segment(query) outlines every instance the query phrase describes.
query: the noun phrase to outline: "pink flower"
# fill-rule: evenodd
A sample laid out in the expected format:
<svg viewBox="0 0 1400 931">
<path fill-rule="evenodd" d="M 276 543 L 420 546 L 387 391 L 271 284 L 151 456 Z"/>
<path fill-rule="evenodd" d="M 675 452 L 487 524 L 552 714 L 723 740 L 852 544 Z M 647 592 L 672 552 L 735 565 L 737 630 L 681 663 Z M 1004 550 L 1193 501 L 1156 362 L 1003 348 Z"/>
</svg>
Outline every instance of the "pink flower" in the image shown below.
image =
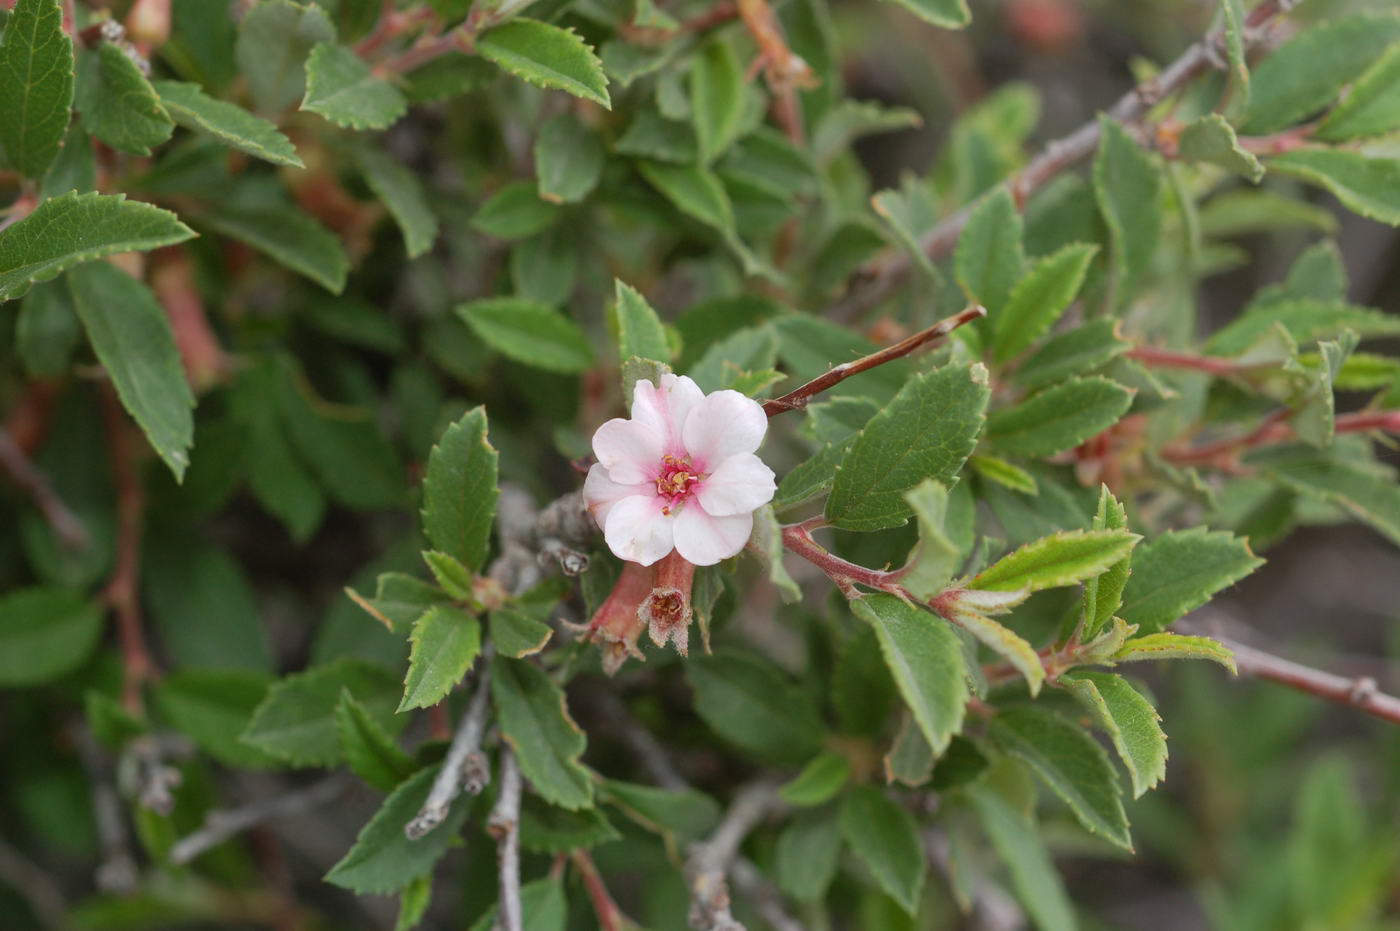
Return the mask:
<svg viewBox="0 0 1400 931">
<path fill-rule="evenodd" d="M 592 443 L 598 461 L 589 471 L 584 488 L 585 502 L 604 533 L 609 548 L 619 557 L 648 567 L 675 550 L 692 565 L 713 565 L 740 552 L 752 533 L 753 511 L 771 500 L 775 491 L 774 473 L 754 454 L 766 434 L 767 418 L 760 404 L 731 389 L 705 395 L 690 377 L 664 374 L 658 387 L 646 380 L 637 381 L 630 419 L 611 419 L 595 432 Z"/>
</svg>

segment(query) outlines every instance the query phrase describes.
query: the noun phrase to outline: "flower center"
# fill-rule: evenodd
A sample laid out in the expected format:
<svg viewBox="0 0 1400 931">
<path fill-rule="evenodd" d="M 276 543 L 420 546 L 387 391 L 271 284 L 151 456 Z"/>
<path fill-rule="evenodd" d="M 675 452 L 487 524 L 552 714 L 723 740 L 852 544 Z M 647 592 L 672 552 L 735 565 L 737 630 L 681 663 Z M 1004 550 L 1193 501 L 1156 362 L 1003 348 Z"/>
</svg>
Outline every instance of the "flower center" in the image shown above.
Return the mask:
<svg viewBox="0 0 1400 931">
<path fill-rule="evenodd" d="M 663 509 L 663 514 L 670 514 L 673 507 L 679 506 L 688 498 L 694 485 L 703 477 L 693 471 L 689 457 L 679 459 L 675 456 L 667 455 L 663 458 L 661 474 L 656 479 L 657 494 L 670 502 Z"/>
</svg>

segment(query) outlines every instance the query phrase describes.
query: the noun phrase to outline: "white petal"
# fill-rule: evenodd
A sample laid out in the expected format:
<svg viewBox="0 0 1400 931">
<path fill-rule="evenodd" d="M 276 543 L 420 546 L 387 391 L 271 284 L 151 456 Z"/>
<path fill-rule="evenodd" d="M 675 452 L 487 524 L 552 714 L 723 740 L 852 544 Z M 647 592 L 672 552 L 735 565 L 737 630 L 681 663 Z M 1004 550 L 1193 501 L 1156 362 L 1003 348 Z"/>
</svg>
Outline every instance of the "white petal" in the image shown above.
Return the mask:
<svg viewBox="0 0 1400 931">
<path fill-rule="evenodd" d="M 732 456 L 725 460 L 699 485 L 697 495 L 699 504 L 712 516 L 728 516 L 752 511 L 771 501 L 776 489 L 774 472 L 755 455 L 748 453 Z"/>
<path fill-rule="evenodd" d="M 620 484 L 612 480 L 607 470 L 603 465 L 596 463 L 590 467 L 583 489 L 583 494 L 587 507 L 600 528 L 605 526 L 608 513 L 617 501 L 630 496 L 645 495 L 654 491 L 654 487 L 651 483 L 629 484 Z"/>
<path fill-rule="evenodd" d="M 719 517 L 709 515 L 693 500 L 679 511 L 675 519 L 674 535 L 676 548 L 683 558 L 698 566 L 712 565 L 740 553 L 752 534 L 753 517 L 751 512 L 729 516 Z"/>
<path fill-rule="evenodd" d="M 756 451 L 766 432 L 768 420 L 760 404 L 734 390 L 721 390 L 706 396 L 685 421 L 683 433 L 684 444 L 693 461 L 702 471 L 717 467 L 726 459 L 732 456 Z"/>
<path fill-rule="evenodd" d="M 655 480 L 660 471 L 663 449 L 663 435 L 641 422 L 615 418 L 601 425 L 593 436 L 592 446 L 599 463 L 607 470 L 610 478 L 619 484 L 634 484 Z"/>
<path fill-rule="evenodd" d="M 681 440 L 683 427 L 692 409 L 704 399 L 703 391 L 688 377 L 666 373 L 659 378 L 659 387 L 646 380 L 639 380 L 635 385 L 631 416 L 634 421 L 646 425 L 663 438 L 664 453 L 679 457 L 684 455 L 684 448 Z"/>
<path fill-rule="evenodd" d="M 605 539 L 612 552 L 622 559 L 650 566 L 673 550 L 673 525 L 676 518 L 661 513 L 667 502 L 655 494 L 630 496 L 617 501 L 610 509 L 604 529 Z"/>
</svg>

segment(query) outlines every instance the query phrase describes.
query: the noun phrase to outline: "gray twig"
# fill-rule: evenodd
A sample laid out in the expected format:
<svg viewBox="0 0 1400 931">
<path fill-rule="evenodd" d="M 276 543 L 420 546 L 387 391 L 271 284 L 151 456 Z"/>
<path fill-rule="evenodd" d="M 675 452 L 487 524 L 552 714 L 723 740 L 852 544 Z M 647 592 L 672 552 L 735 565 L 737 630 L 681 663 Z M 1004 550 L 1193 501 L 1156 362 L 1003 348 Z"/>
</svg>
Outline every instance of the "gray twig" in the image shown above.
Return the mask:
<svg viewBox="0 0 1400 931">
<path fill-rule="evenodd" d="M 489 701 L 489 664 L 491 646 L 483 651 L 480 680 L 466 712 L 459 723 L 444 762 L 435 779 L 428 798 L 413 820 L 404 829 L 409 839 L 419 839 L 437 827 L 446 817 L 453 802 L 464 789 L 474 795 L 479 794 L 489 782 L 489 767 L 481 747 Z"/>
<path fill-rule="evenodd" d="M 19 849 L 0 838 L 0 879 L 27 902 L 34 915 L 45 927 L 60 929 L 66 926 L 64 896 L 54 878 L 22 854 Z"/>
<path fill-rule="evenodd" d="M 130 850 L 129 839 L 121 801 L 114 782 L 112 773 L 96 740 L 86 727 L 77 727 L 74 732 L 75 743 L 89 784 L 102 859 L 95 873 L 96 887 L 105 892 L 127 892 L 134 888 L 139 876 L 137 864 Z"/>
<path fill-rule="evenodd" d="M 500 785 L 498 797 L 487 823 L 487 829 L 498 842 L 498 909 L 496 927 L 502 931 L 523 931 L 519 867 L 519 825 L 521 794 L 521 777 L 513 752 L 507 747 L 503 747 L 500 754 Z"/>
<path fill-rule="evenodd" d="M 733 865 L 743 840 L 762 820 L 782 805 L 773 780 L 763 779 L 750 784 L 740 789 L 717 828 L 707 840 L 692 845 L 685 871 L 690 894 L 689 925 L 695 931 L 744 931 L 744 926 L 733 917 L 730 908 L 731 902 L 726 876 Z"/>
<path fill-rule="evenodd" d="M 92 539 L 82 521 L 70 510 L 49 481 L 47 476 L 35 466 L 8 431 L 0 429 L 0 466 L 10 478 L 29 498 L 38 509 L 65 547 L 76 550 L 86 549 Z"/>
<path fill-rule="evenodd" d="M 173 865 L 183 865 L 238 834 L 273 819 L 294 816 L 329 803 L 338 797 L 349 786 L 351 779 L 346 773 L 337 773 L 301 789 L 284 794 L 258 800 L 238 808 L 212 811 L 206 816 L 204 826 L 176 842 L 170 850 L 169 858 Z"/>
<path fill-rule="evenodd" d="M 752 861 L 738 856 L 731 868 L 731 875 L 737 888 L 754 903 L 761 917 L 775 931 L 805 931 L 804 925 L 786 913 L 779 890 L 760 871 Z"/>
</svg>

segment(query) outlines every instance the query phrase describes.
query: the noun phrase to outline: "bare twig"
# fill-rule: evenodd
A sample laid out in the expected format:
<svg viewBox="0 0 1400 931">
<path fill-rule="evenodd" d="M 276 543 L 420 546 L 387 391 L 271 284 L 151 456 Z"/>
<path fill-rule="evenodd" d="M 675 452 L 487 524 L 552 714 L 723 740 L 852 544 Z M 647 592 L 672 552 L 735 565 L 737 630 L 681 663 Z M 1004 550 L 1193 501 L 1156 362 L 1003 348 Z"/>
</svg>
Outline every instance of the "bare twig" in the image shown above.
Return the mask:
<svg viewBox="0 0 1400 931">
<path fill-rule="evenodd" d="M 258 800 L 238 808 L 209 812 L 201 828 L 179 840 L 170 848 L 169 859 L 173 865 L 183 865 L 240 833 L 273 819 L 291 817 L 327 804 L 338 798 L 350 784 L 351 780 L 347 773 L 337 773 L 301 789 L 284 794 Z"/>
<path fill-rule="evenodd" d="M 44 473 L 35 466 L 7 430 L 0 429 L 0 466 L 16 486 L 25 493 L 38 509 L 64 546 L 76 550 L 85 549 L 90 545 L 91 539 L 87 529 L 62 500 Z"/>
<path fill-rule="evenodd" d="M 1137 123 L 1158 103 L 1215 66 L 1216 48 L 1223 40 L 1223 33 L 1216 31 L 1194 44 L 1154 78 L 1125 93 L 1106 113 L 1120 123 Z M 1050 144 L 1007 184 L 1019 205 L 1061 172 L 1089 157 L 1097 148 L 1102 130 L 1096 119 Z M 874 259 L 858 270 L 846 295 L 826 311 L 834 319 L 850 321 L 887 298 L 908 279 L 914 264 L 906 253 Z M 938 260 L 951 252 L 972 212 L 969 205 L 941 222 L 920 241 L 927 257 Z M 1296 5 L 1299 0 L 1265 0 L 1252 10 L 1247 19 L 1246 42 L 1252 47 L 1262 44 L 1268 35 L 1261 27 Z"/>
<path fill-rule="evenodd" d="M 635 718 L 620 699 L 610 692 L 599 690 L 590 697 L 602 711 L 608 722 L 614 726 L 625 744 L 656 785 L 671 791 L 679 791 L 689 788 L 689 783 L 682 777 L 659 740 Z"/>
<path fill-rule="evenodd" d="M 66 910 L 64 896 L 54 878 L 29 859 L 17 848 L 0 838 L 0 880 L 25 900 L 36 918 L 47 928 L 60 929 L 66 926 Z"/>
<path fill-rule="evenodd" d="M 783 905 L 780 891 L 759 870 L 748 858 L 737 857 L 731 868 L 731 874 L 735 885 L 747 899 L 753 902 L 759 914 L 774 931 L 805 931 L 804 926 L 788 914 Z"/>
<path fill-rule="evenodd" d="M 690 894 L 689 926 L 696 931 L 744 931 L 744 926 L 734 918 L 730 910 L 731 902 L 726 877 L 738 854 L 739 848 L 746 836 L 767 816 L 782 806 L 773 781 L 765 779 L 749 784 L 738 791 L 723 819 L 708 839 L 692 845 L 685 871 Z"/>
<path fill-rule="evenodd" d="M 500 754 L 500 787 L 498 797 L 487 823 L 487 829 L 498 842 L 498 913 L 496 927 L 504 931 L 523 931 L 519 867 L 519 824 L 521 793 L 521 777 L 513 752 L 507 747 L 503 747 Z"/>
<path fill-rule="evenodd" d="M 1014 898 L 983 875 L 972 891 L 971 909 L 978 923 L 974 926 L 981 931 L 1019 931 L 1027 926 L 1026 915 Z M 951 877 L 953 867 L 950 845 L 946 835 L 942 830 L 930 829 L 923 833 L 924 846 L 931 860 L 946 875 Z"/>
<path fill-rule="evenodd" d="M 851 377 L 910 354 L 918 349 L 936 344 L 960 326 L 986 315 L 986 309 L 980 306 L 973 306 L 943 320 L 924 330 L 888 347 L 856 360 L 838 365 L 781 397 L 765 401 L 762 406 L 769 418 L 781 412 L 804 408 L 814 396 L 833 387 Z"/>
<path fill-rule="evenodd" d="M 579 849 L 572 852 L 571 859 L 583 881 L 599 926 L 599 931 L 624 931 L 635 926 L 626 917 L 613 899 L 587 850 Z"/>
<path fill-rule="evenodd" d="M 136 862 L 130 850 L 127 827 L 123 815 L 123 807 L 107 762 L 96 740 L 85 726 L 72 729 L 73 738 L 91 793 L 95 821 L 102 857 L 95 874 L 96 886 L 104 892 L 128 892 L 135 887 L 139 873 Z"/>
<path fill-rule="evenodd" d="M 405 835 L 411 839 L 419 839 L 434 829 L 446 818 L 453 802 L 464 789 L 473 795 L 479 794 L 489 782 L 489 768 L 481 747 L 489 701 L 489 657 L 484 656 L 479 683 L 466 712 L 459 723 L 444 762 L 435 779 L 427 799 L 417 815 L 405 828 Z"/>
</svg>

